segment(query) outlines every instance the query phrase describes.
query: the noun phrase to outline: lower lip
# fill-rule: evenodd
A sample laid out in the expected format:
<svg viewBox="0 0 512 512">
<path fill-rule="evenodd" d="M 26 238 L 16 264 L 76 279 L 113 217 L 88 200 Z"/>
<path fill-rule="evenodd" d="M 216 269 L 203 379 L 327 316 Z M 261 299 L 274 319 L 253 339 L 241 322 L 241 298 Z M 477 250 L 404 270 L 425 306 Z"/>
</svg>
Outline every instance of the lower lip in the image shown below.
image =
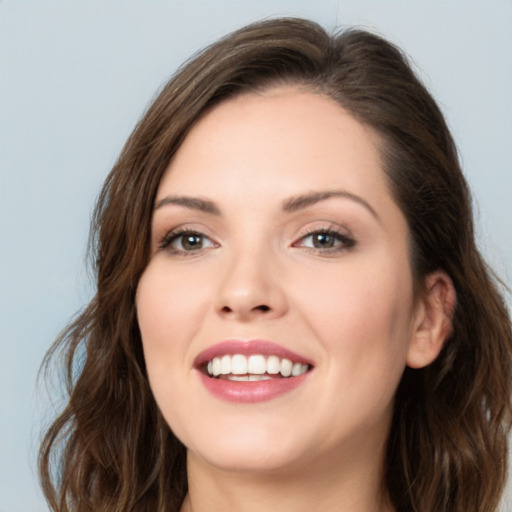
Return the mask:
<svg viewBox="0 0 512 512">
<path fill-rule="evenodd" d="M 253 403 L 271 400 L 291 391 L 304 382 L 307 377 L 309 372 L 297 377 L 281 378 L 258 381 L 233 381 L 211 378 L 199 371 L 199 374 L 203 384 L 212 395 L 226 401 L 241 403 Z"/>
</svg>

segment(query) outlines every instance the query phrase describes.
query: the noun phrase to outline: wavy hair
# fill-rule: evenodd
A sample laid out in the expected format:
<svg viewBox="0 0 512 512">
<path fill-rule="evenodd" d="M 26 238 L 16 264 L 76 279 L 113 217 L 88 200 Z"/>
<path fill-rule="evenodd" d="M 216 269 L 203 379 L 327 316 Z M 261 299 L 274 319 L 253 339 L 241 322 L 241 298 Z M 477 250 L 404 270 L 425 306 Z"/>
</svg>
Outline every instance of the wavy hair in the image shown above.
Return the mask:
<svg viewBox="0 0 512 512">
<path fill-rule="evenodd" d="M 46 432 L 40 450 L 39 467 L 43 490 L 54 512 L 178 511 L 187 491 L 185 450 L 160 415 L 148 384 L 135 308 L 137 283 L 148 261 L 151 218 L 156 192 L 164 170 L 192 126 L 208 108 L 238 94 L 257 91 L 281 84 L 296 84 L 334 99 L 355 118 L 380 135 L 380 154 L 395 200 L 406 217 L 410 233 L 411 261 L 418 294 L 428 273 L 443 269 L 452 279 L 457 295 L 452 334 L 436 361 L 425 369 L 406 369 L 398 388 L 385 462 L 385 487 L 397 511 L 432 512 L 493 512 L 497 508 L 507 473 L 507 437 L 511 421 L 511 373 L 512 339 L 510 319 L 499 291 L 500 284 L 480 255 L 475 243 L 470 194 L 459 164 L 455 146 L 439 107 L 412 71 L 405 55 L 381 37 L 353 28 L 331 36 L 318 25 L 307 20 L 288 18 L 262 21 L 234 32 L 202 51 L 177 72 L 157 96 L 132 133 L 104 185 L 93 215 L 91 242 L 97 280 L 97 295 L 55 342 L 45 358 L 44 369 L 54 360 L 63 361 L 70 401 Z"/>
</svg>

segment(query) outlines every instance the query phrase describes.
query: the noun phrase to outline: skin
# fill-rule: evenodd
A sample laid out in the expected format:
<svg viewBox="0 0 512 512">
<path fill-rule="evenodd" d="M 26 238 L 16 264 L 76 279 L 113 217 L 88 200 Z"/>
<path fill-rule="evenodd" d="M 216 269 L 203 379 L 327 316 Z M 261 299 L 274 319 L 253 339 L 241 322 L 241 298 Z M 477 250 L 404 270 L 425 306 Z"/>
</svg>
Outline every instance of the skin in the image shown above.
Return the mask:
<svg viewBox="0 0 512 512">
<path fill-rule="evenodd" d="M 197 122 L 169 165 L 158 190 L 152 228 L 152 256 L 137 289 L 137 309 L 150 385 L 165 419 L 188 450 L 189 492 L 182 511 L 258 510 L 301 511 L 310 510 L 362 512 L 392 510 L 382 486 L 383 459 L 392 413 L 393 397 L 405 366 L 422 367 L 435 359 L 450 328 L 445 303 L 453 298 L 448 277 L 438 272 L 427 279 L 425 296 L 415 301 L 406 220 L 391 195 L 378 152 L 378 137 L 371 129 L 360 124 L 330 98 L 297 88 L 283 86 L 257 94 L 244 94 L 215 107 Z M 204 387 L 192 362 L 200 352 L 222 340 L 268 339 L 310 359 L 315 366 L 299 387 L 270 401 L 239 405 L 213 396 Z M 335 190 L 343 193 L 286 211 L 283 206 L 299 195 Z M 170 201 L 175 196 L 188 196 L 214 203 L 217 214 Z M 183 236 L 173 236 L 177 228 L 200 234 L 195 247 L 183 246 Z M 340 232 L 321 246 L 311 233 Z"/>
</svg>

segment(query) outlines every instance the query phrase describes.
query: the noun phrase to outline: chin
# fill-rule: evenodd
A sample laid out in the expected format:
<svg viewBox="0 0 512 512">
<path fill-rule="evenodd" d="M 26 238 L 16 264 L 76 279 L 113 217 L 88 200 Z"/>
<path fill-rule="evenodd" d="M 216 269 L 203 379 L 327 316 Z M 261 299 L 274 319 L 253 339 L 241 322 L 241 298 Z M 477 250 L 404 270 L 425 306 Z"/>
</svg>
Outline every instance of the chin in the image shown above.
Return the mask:
<svg viewBox="0 0 512 512">
<path fill-rule="evenodd" d="M 224 472 L 243 474 L 273 474 L 291 470 L 294 466 L 300 466 L 300 463 L 295 454 L 287 453 L 283 453 L 282 450 L 257 447 L 246 446 L 242 447 L 234 447 L 223 450 L 211 450 L 202 453 L 189 451 L 189 456 L 198 461 Z"/>
<path fill-rule="evenodd" d="M 298 447 L 305 446 L 305 440 L 292 439 L 286 429 L 265 429 L 261 428 L 247 428 L 229 429 L 220 433 L 209 432 L 207 436 L 200 438 L 199 442 L 194 443 L 192 439 L 185 440 L 185 445 L 189 447 L 188 452 L 190 457 L 197 462 L 201 461 L 222 471 L 244 473 L 273 473 L 288 469 L 301 464 L 301 455 L 305 452 Z"/>
</svg>

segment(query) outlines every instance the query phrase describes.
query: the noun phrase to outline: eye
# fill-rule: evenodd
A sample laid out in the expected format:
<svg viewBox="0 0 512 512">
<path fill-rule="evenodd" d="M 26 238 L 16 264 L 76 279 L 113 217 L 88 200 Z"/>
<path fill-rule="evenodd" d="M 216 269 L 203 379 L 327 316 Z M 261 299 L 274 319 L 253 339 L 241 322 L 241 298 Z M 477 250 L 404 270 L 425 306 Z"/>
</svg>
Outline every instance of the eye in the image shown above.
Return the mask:
<svg viewBox="0 0 512 512">
<path fill-rule="evenodd" d="M 338 231 L 330 229 L 322 229 L 320 230 L 316 230 L 307 234 L 301 238 L 293 245 L 296 247 L 302 247 L 322 252 L 337 252 L 351 248 L 355 245 L 355 241 L 353 239 Z"/>
<path fill-rule="evenodd" d="M 167 250 L 176 253 L 188 253 L 197 252 L 209 248 L 216 247 L 216 244 L 212 240 L 202 233 L 190 230 L 180 230 L 178 231 L 172 231 L 166 235 L 159 245 L 160 249 Z"/>
</svg>

